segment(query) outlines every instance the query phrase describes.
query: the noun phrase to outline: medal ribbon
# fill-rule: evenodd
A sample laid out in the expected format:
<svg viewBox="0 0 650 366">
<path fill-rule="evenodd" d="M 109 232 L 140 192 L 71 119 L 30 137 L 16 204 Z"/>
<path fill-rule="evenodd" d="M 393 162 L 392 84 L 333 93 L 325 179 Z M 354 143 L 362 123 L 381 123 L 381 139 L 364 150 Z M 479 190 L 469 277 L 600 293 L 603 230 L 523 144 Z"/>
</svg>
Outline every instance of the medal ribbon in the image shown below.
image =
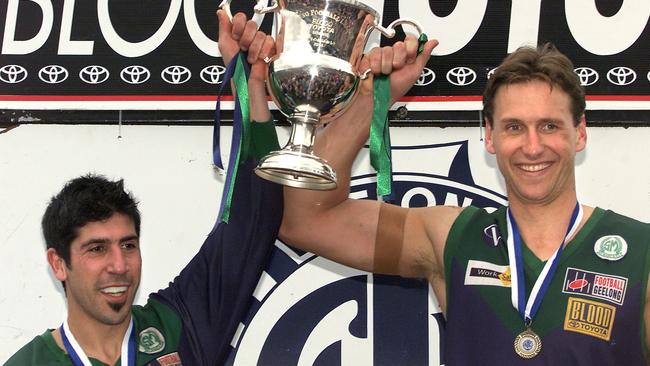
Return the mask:
<svg viewBox="0 0 650 366">
<path fill-rule="evenodd" d="M 377 173 L 377 177 L 376 192 L 377 198 L 382 197 L 384 202 L 390 202 L 394 201 L 393 189 L 391 146 L 389 127 L 388 112 L 390 100 L 390 81 L 388 75 L 378 75 L 373 78 L 374 104 L 374 108 L 370 131 L 370 140 L 369 144 L 371 165 Z M 419 37 L 417 55 L 421 54 L 424 49 L 424 45 L 429 39 L 423 32 Z"/>
<path fill-rule="evenodd" d="M 577 229 L 582 219 L 583 211 L 580 204 L 576 202 L 566 234 L 560 246 L 546 263 L 542 271 L 536 281 L 530 294 L 528 301 L 525 300 L 525 283 L 521 244 L 521 238 L 519 230 L 510 209 L 507 210 L 507 225 L 508 235 L 507 244 L 511 273 L 511 298 L 513 306 L 520 314 L 527 326 L 531 323 L 536 313 L 549 286 L 558 264 L 567 239 L 573 235 Z"/>
<path fill-rule="evenodd" d="M 391 148 L 388 118 L 388 112 L 390 97 L 390 82 L 388 76 L 384 75 L 378 75 L 373 79 L 374 97 L 374 109 L 370 131 L 370 157 L 371 165 L 377 173 L 376 195 L 378 199 L 384 195 L 384 201 L 388 202 L 392 201 L 392 179 Z"/>
<path fill-rule="evenodd" d="M 66 350 L 74 366 L 92 366 L 92 365 L 88 357 L 83 350 L 70 330 L 68 323 L 66 319 L 60 329 L 63 342 Z M 133 319 L 131 318 L 129 325 L 122 342 L 121 355 L 121 365 L 126 366 L 135 366 L 135 347 L 136 343 L 135 338 L 135 330 L 133 326 Z M 127 359 L 127 363 L 123 362 Z"/>
<path fill-rule="evenodd" d="M 224 86 L 229 85 L 230 80 L 233 79 L 236 94 L 233 118 L 233 129 L 228 172 L 226 177 L 221 204 L 218 222 L 228 223 L 234 187 L 239 163 L 248 157 L 250 148 L 250 135 L 249 100 L 247 84 L 247 79 L 250 72 L 248 63 L 245 61 L 246 55 L 240 52 L 230 63 L 227 67 L 217 102 L 215 113 L 213 136 L 213 159 L 214 165 L 223 170 L 220 148 L 220 109 L 221 96 Z"/>
</svg>

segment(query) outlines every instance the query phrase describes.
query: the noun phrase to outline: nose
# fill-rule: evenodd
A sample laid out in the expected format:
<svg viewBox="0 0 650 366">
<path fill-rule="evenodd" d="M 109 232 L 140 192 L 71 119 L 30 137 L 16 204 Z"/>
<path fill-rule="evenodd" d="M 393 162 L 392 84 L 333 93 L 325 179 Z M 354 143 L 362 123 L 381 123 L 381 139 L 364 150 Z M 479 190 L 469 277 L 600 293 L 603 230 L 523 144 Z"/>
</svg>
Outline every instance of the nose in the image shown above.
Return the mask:
<svg viewBox="0 0 650 366">
<path fill-rule="evenodd" d="M 119 246 L 111 246 L 108 270 L 110 273 L 121 274 L 126 273 L 128 268 L 127 265 L 127 261 L 124 253 Z"/>
<path fill-rule="evenodd" d="M 544 146 L 540 135 L 537 130 L 531 129 L 526 133 L 525 137 L 526 141 L 524 141 L 523 151 L 526 156 L 533 159 L 539 156 L 543 152 Z"/>
</svg>

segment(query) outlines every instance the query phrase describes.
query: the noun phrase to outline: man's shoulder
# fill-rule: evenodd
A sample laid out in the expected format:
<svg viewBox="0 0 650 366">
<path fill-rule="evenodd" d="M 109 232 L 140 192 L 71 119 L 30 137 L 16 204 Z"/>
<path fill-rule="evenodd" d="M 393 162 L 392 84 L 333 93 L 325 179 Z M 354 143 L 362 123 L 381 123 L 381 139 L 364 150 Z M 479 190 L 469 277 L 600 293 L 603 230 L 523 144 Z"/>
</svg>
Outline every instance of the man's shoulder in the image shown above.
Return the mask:
<svg viewBox="0 0 650 366">
<path fill-rule="evenodd" d="M 499 218 L 505 218 L 506 207 L 502 206 L 496 207 L 488 207 L 466 206 L 468 207 L 463 207 L 456 219 L 456 223 L 473 224 L 480 223 L 486 221 L 493 222 Z"/>
<path fill-rule="evenodd" d="M 599 209 L 604 210 L 608 213 L 614 217 L 618 218 L 620 220 L 626 221 L 632 223 L 630 224 L 639 225 L 650 226 L 650 223 L 646 222 L 644 222 L 635 218 L 616 212 L 616 211 L 601 208 Z"/>
<path fill-rule="evenodd" d="M 36 365 L 40 366 L 53 365 L 69 365 L 69 361 L 65 356 L 64 352 L 57 347 L 51 335 L 51 331 L 47 329 L 44 333 L 35 337 L 15 353 L 3 366 L 13 366 Z"/>
<path fill-rule="evenodd" d="M 613 226 L 622 229 L 635 231 L 647 233 L 650 233 L 650 223 L 643 222 L 637 219 L 616 212 L 611 210 L 600 208 L 596 208 L 594 212 L 601 211 L 603 218 L 599 223 Z"/>
</svg>

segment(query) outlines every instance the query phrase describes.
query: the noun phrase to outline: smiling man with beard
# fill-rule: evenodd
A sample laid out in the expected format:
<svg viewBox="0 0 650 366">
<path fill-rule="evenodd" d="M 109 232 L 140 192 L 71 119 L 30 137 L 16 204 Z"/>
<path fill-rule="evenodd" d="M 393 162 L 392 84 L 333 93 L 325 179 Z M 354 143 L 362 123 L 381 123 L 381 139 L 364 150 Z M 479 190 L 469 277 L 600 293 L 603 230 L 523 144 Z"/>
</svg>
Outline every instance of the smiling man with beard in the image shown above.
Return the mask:
<svg viewBox="0 0 650 366">
<path fill-rule="evenodd" d="M 38 335 L 9 359 L 5 366 L 44 365 L 167 365 L 217 365 L 225 362 L 233 335 L 248 308 L 251 297 L 277 235 L 282 214 L 282 188 L 257 177 L 253 172 L 259 157 L 279 148 L 272 123 L 253 123 L 251 129 L 250 156 L 241 160 L 234 185 L 228 223 L 220 222 L 214 227 L 197 253 L 168 287 L 150 295 L 145 306 L 132 304 L 141 278 L 140 217 L 135 198 L 124 189 L 122 180 L 112 182 L 99 175 L 88 175 L 73 179 L 50 201 L 42 220 L 43 232 L 47 247 L 47 259 L 54 276 L 62 282 L 65 291 L 68 313 L 61 326 Z M 270 50 L 269 37 L 257 31 L 254 22 L 234 30 L 225 22 L 221 22 L 219 38 L 219 47 L 225 63 L 229 63 L 241 47 L 247 49 L 251 62 L 258 55 L 262 61 Z"/>
</svg>

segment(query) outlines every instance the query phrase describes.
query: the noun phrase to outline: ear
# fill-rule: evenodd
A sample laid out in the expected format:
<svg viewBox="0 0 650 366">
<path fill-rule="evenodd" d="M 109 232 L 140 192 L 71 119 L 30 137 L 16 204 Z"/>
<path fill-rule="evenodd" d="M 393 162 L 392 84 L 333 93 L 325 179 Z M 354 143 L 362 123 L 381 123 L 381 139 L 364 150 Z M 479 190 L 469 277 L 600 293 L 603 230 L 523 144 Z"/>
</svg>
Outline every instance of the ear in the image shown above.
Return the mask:
<svg viewBox="0 0 650 366">
<path fill-rule="evenodd" d="M 487 151 L 491 154 L 495 154 L 495 150 L 493 142 L 493 129 L 487 118 L 484 119 L 485 129 L 485 147 Z"/>
<path fill-rule="evenodd" d="M 64 259 L 58 255 L 54 248 L 49 248 L 47 251 L 47 259 L 51 269 L 55 277 L 60 281 L 65 281 L 67 278 L 67 267 Z"/>
<path fill-rule="evenodd" d="M 586 146 L 587 138 L 586 123 L 586 119 L 584 114 L 583 114 L 580 119 L 579 123 L 576 127 L 576 152 L 579 152 L 583 150 Z"/>
</svg>

